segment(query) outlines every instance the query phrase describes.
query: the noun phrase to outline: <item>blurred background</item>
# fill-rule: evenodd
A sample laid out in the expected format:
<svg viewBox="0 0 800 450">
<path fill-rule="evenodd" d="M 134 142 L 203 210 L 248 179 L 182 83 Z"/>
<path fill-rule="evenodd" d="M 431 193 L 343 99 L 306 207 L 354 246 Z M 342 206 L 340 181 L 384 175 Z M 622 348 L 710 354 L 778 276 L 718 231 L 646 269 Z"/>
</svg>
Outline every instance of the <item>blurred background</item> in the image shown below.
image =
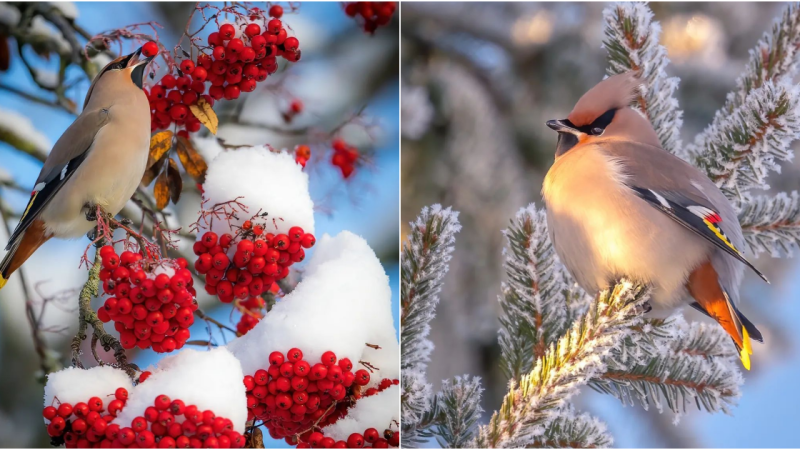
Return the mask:
<svg viewBox="0 0 800 450">
<path fill-rule="evenodd" d="M 517 210 L 534 201 L 541 207 L 541 182 L 553 160 L 557 135 L 544 125 L 546 120 L 565 117 L 581 95 L 603 78 L 606 68 L 602 11 L 608 3 L 404 3 L 401 34 L 402 208 L 403 235 L 423 206 L 439 202 L 461 212 L 462 226 L 430 335 L 435 346 L 427 377 L 437 391 L 443 379 L 467 373 L 484 378 L 484 423 L 499 406 L 508 386 L 498 366 L 499 349 L 497 341 L 500 284 L 504 277 L 501 252 L 505 243 L 501 233 Z M 621 406 L 620 401 L 585 388 L 575 405 L 605 421 L 618 447 L 800 447 L 796 429 L 800 389 L 795 380 L 800 372 L 800 282 L 800 260 L 761 257 L 755 264 L 771 277 L 772 286 L 747 273 L 742 289 L 742 308 L 765 333 L 765 344 L 754 347 L 753 371 L 744 372 L 743 396 L 730 416 L 690 411 L 674 426 L 674 414 Z M 783 11 L 785 3 L 650 3 L 672 63 L 666 71 L 681 80 L 677 98 L 684 112 L 683 143 L 689 142 L 708 124 L 745 65 L 749 51 Z M 795 161 L 769 180 L 774 192 L 800 189 L 800 166 Z M 707 320 L 687 307 L 685 313 L 689 320 Z"/>
<path fill-rule="evenodd" d="M 297 12 L 284 14 L 284 19 L 300 42 L 302 60 L 272 76 L 255 91 L 233 102 L 221 102 L 214 108 L 222 121 L 218 135 L 231 145 L 269 145 L 293 150 L 296 144 L 312 144 L 312 159 L 307 167 L 316 208 L 316 236 L 348 230 L 365 237 L 382 262 L 392 284 L 394 312 L 398 310 L 399 112 L 398 17 L 371 36 L 344 14 L 341 3 L 294 2 Z M 0 45 L 0 210 L 7 225 L 14 228 L 42 165 L 37 156 L 45 155 L 75 117 L 69 110 L 82 102 L 90 82 L 85 71 L 75 65 L 67 68 L 63 81 L 57 77 L 61 55 L 69 55 L 68 41 L 52 22 L 36 15 L 27 28 L 19 26 L 35 8 L 49 11 L 54 21 L 72 30 L 82 46 L 87 36 L 133 24 L 155 21 L 164 27 L 157 29 L 161 42 L 171 50 L 185 26 L 195 3 L 110 3 L 96 2 L 27 5 L 0 2 L 0 36 L 6 45 Z M 45 358 L 70 365 L 69 343 L 77 328 L 77 291 L 86 279 L 86 270 L 77 268 L 88 239 L 47 242 L 23 267 L 26 288 L 15 273 L 0 295 L 0 447 L 41 447 L 49 445 L 41 415 L 43 390 L 41 360 L 34 346 L 26 305 L 30 306 L 46 347 Z M 364 108 L 362 116 L 340 130 L 340 135 L 370 158 L 346 182 L 330 163 L 329 133 Z M 169 222 L 185 228 L 197 218 L 200 196 L 187 177 L 181 201 L 167 208 Z M 201 290 L 198 300 L 205 313 L 233 327 L 239 319 L 229 306 L 213 301 Z M 192 140 L 208 161 L 222 148 L 204 129 Z M 304 102 L 304 112 L 287 125 L 280 117 L 294 97 Z M 135 353 L 132 361 L 144 369 L 161 357 L 150 350 Z M 204 322 L 196 319 L 191 338 L 209 337 Z M 122 49 L 112 46 L 111 51 L 127 53 L 139 47 L 128 40 Z M 265 432 L 265 447 L 289 447 L 282 441 L 272 441 Z M 181 251 L 170 255 L 191 254 L 191 240 L 183 240 Z M 87 344 L 84 348 L 84 363 L 94 365 Z M 4 247 L 8 236 L 4 227 L 0 227 L 0 240 Z M 102 55 L 92 60 L 102 67 L 109 59 Z M 223 337 L 215 333 L 214 342 L 223 343 Z M 266 10 L 269 5 L 252 3 Z M 199 35 L 205 38 L 211 27 Z M 145 25 L 141 32 L 152 33 Z"/>
</svg>

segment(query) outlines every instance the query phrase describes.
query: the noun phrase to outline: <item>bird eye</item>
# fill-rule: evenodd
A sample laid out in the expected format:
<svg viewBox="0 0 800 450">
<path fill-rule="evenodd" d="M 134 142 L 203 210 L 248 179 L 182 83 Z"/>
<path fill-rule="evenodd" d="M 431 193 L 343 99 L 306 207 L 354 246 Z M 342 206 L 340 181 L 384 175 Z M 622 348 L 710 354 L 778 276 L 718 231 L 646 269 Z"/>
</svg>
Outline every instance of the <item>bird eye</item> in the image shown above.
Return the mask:
<svg viewBox="0 0 800 450">
<path fill-rule="evenodd" d="M 596 135 L 598 136 L 603 134 L 605 128 L 595 127 L 591 129 L 591 133 L 592 135 Z"/>
</svg>

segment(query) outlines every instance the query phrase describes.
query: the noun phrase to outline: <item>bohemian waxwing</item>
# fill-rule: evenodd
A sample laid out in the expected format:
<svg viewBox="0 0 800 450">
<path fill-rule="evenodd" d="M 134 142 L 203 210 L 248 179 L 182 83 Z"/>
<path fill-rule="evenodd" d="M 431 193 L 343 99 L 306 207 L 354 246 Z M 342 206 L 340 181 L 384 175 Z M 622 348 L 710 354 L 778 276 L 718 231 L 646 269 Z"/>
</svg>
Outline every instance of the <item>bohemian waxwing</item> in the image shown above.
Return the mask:
<svg viewBox="0 0 800 450">
<path fill-rule="evenodd" d="M 547 208 L 548 225 L 554 247 L 561 260 L 583 289 L 590 293 L 596 293 L 624 277 L 652 286 L 651 305 L 661 309 L 673 308 L 692 297 L 692 306 L 716 320 L 732 338 L 745 368 L 749 369 L 750 338 L 763 342 L 760 332 L 735 306 L 745 264 L 766 281 L 765 277 L 744 258 L 738 249 L 744 244 L 743 234 L 732 205 L 712 181 L 696 168 L 663 149 L 648 119 L 630 106 L 640 83 L 632 73 L 610 76 L 584 94 L 566 119 L 548 121 L 547 125 L 559 133 L 554 163 L 545 177 L 542 191 Z"/>
<path fill-rule="evenodd" d="M 6 247 L 7 253 L 0 264 L 0 289 L 5 284 L 9 276 L 27 260 L 41 245 L 52 237 L 67 238 L 80 237 L 95 227 L 96 221 L 90 214 L 98 205 L 107 213 L 116 215 L 131 197 L 142 179 L 148 158 L 150 133 L 150 109 L 148 99 L 142 88 L 146 67 L 153 57 L 143 57 L 141 48 L 132 54 L 118 58 L 110 63 L 96 76 L 87 93 L 82 112 L 58 140 L 45 161 L 25 210 Z"/>
</svg>

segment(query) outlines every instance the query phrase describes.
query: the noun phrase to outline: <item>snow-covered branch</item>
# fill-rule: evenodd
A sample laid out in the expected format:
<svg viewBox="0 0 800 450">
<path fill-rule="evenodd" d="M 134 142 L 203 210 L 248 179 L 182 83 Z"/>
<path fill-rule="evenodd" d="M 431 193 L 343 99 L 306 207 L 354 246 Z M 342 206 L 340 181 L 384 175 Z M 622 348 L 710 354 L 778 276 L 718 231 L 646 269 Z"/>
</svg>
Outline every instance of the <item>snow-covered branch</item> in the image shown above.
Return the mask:
<svg viewBox="0 0 800 450">
<path fill-rule="evenodd" d="M 769 253 L 773 257 L 779 257 L 783 255 L 791 256 L 800 241 L 800 196 L 796 190 L 789 193 L 782 192 L 772 197 L 761 196 L 755 197 L 748 196 L 738 205 L 739 209 L 738 218 L 740 222 L 748 249 L 751 254 Z"/>
<path fill-rule="evenodd" d="M 528 447 L 541 448 L 609 448 L 613 443 L 613 438 L 608 434 L 605 423 L 586 413 L 578 413 L 569 405 L 562 409 L 559 415 L 550 425 L 543 434 L 534 438 Z"/>
<path fill-rule="evenodd" d="M 587 298 L 568 273 L 558 259 L 547 232 L 546 213 L 532 204 L 519 211 L 504 234 L 508 244 L 505 250 L 505 267 L 508 279 L 502 286 L 502 294 L 499 298 L 502 309 L 498 337 L 502 353 L 501 366 L 509 378 L 518 381 L 523 374 L 530 372 L 536 359 L 544 355 L 547 348 L 560 337 L 573 318 L 570 313 L 581 300 Z"/>
<path fill-rule="evenodd" d="M 675 95 L 680 78 L 667 76 L 665 69 L 669 63 L 666 48 L 658 43 L 661 30 L 659 22 L 653 21 L 653 13 L 645 3 L 617 3 L 604 9 L 605 31 L 606 38 L 603 44 L 608 51 L 609 75 L 632 71 L 638 74 L 643 84 L 639 94 L 634 101 L 634 106 L 644 113 L 653 125 L 664 149 L 681 156 L 683 151 L 680 136 L 680 131 L 682 124 L 682 113 Z"/>
<path fill-rule="evenodd" d="M 741 104 L 728 113 L 723 109 L 717 112 L 712 123 L 696 138 L 694 144 L 688 147 L 692 162 L 706 173 L 729 198 L 740 199 L 745 191 L 753 188 L 768 189 L 766 179 L 771 171 L 780 172 L 779 161 L 790 161 L 794 155 L 789 145 L 800 137 L 800 89 L 783 82 L 766 81 L 763 85 L 748 92 Z"/>
<path fill-rule="evenodd" d="M 470 377 L 466 375 L 443 381 L 441 392 L 437 394 L 437 402 L 441 412 L 434 432 L 440 445 L 445 448 L 465 448 L 473 438 L 477 423 L 483 410 L 480 405 L 481 397 L 483 390 L 480 377 Z"/>
<path fill-rule="evenodd" d="M 589 383 L 592 388 L 620 399 L 625 404 L 633 405 L 638 402 L 647 410 L 651 403 L 662 413 L 664 402 L 674 413 L 683 413 L 691 402 L 709 412 L 723 411 L 727 413 L 740 395 L 740 387 L 743 382 L 735 350 L 723 329 L 718 326 L 697 322 L 687 323 L 679 313 L 666 320 L 647 320 L 640 326 L 636 327 L 623 346 L 614 350 L 606 361 L 608 369 Z"/>
<path fill-rule="evenodd" d="M 429 321 L 434 317 L 443 278 L 447 271 L 455 239 L 455 235 L 460 229 L 457 213 L 448 208 L 444 209 L 439 205 L 423 208 L 416 221 L 410 224 L 411 230 L 401 256 L 402 277 L 401 296 L 401 319 L 402 419 L 403 432 L 402 437 L 404 447 L 415 439 L 423 414 L 430 409 L 431 397 L 431 386 L 427 382 L 425 373 L 433 346 L 427 338 L 430 331 Z"/>
<path fill-rule="evenodd" d="M 648 298 L 647 290 L 623 280 L 611 290 L 603 291 L 589 309 L 538 361 L 533 371 L 521 378 L 518 385 L 513 382 L 499 410 L 494 413 L 489 423 L 481 428 L 473 446 L 485 448 L 516 448 L 530 445 L 537 436 L 541 436 L 560 414 L 562 404 L 592 378 L 602 374 L 606 368 L 603 359 L 617 345 L 632 332 L 630 328 L 638 323 L 642 306 Z"/>
</svg>

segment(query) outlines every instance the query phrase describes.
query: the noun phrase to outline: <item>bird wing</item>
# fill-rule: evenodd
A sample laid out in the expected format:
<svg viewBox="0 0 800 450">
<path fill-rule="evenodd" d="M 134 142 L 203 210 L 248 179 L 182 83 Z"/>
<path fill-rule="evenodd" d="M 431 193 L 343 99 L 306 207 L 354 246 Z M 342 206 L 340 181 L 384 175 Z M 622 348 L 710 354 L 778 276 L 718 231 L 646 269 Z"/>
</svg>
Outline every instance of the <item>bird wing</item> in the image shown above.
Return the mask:
<svg viewBox="0 0 800 450">
<path fill-rule="evenodd" d="M 722 218 L 718 212 L 706 206 L 693 201 L 679 193 L 667 191 L 660 191 L 629 185 L 635 194 L 644 200 L 650 205 L 666 214 L 681 225 L 702 237 L 727 253 L 745 264 L 758 274 L 763 280 L 768 282 L 767 278 L 747 260 L 731 241 L 721 228 Z"/>
<path fill-rule="evenodd" d="M 9 240 L 6 250 L 11 249 L 22 237 L 25 231 L 36 219 L 45 207 L 69 179 L 87 156 L 98 131 L 109 122 L 110 118 L 108 109 L 99 109 L 91 111 L 84 111 L 58 140 L 48 156 L 45 162 L 32 192 L 31 197 L 19 222 Z"/>
</svg>

